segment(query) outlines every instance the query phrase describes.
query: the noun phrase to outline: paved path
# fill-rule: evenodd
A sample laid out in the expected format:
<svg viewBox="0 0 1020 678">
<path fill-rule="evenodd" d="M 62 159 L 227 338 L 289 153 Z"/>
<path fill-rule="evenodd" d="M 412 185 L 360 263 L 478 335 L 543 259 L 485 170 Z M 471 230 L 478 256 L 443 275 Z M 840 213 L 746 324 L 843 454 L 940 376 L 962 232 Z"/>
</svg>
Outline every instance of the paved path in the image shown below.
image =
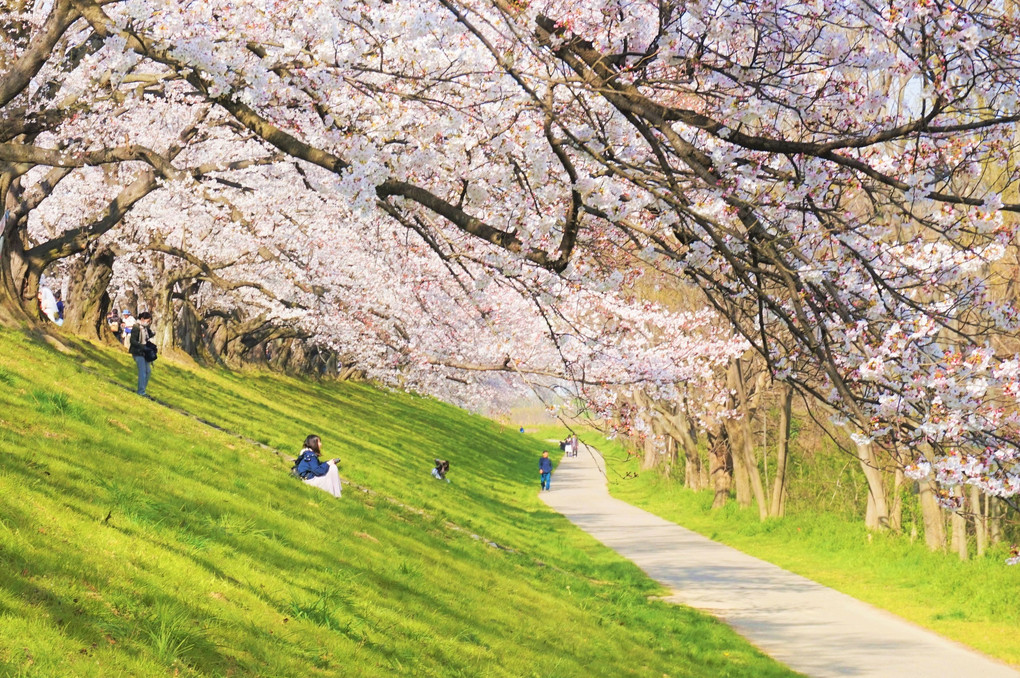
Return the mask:
<svg viewBox="0 0 1020 678">
<path fill-rule="evenodd" d="M 541 493 L 542 500 L 583 529 L 636 564 L 650 576 L 676 592 L 669 600 L 685 604 L 719 617 L 768 654 L 796 670 L 817 678 L 859 676 L 890 678 L 914 678 L 930 676 L 941 678 L 1019 678 L 1019 672 L 890 614 L 763 561 L 717 543 L 610 496 L 600 467 L 605 462 L 590 448 L 571 458 L 564 458 L 552 476 L 551 491 Z"/>
</svg>

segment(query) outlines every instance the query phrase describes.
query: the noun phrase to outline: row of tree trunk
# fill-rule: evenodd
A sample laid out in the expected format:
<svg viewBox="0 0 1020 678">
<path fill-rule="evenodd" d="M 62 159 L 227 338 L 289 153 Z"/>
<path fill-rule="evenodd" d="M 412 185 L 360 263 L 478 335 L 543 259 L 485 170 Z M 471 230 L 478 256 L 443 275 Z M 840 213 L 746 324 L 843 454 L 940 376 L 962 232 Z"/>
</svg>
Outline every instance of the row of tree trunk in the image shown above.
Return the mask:
<svg viewBox="0 0 1020 678">
<path fill-rule="evenodd" d="M 713 508 L 720 508 L 733 498 L 740 506 L 755 506 L 761 519 L 785 516 L 787 498 L 794 392 L 786 383 L 767 388 L 762 378 L 749 383 L 747 365 L 734 360 L 727 373 L 727 386 L 732 395 L 726 409 L 740 414 L 699 426 L 688 416 L 684 401 L 666 403 L 653 399 L 639 389 L 627 394 L 630 412 L 647 412 L 646 427 L 652 433 L 632 438 L 632 444 L 641 451 L 643 469 L 660 469 L 672 476 L 682 476 L 684 485 L 693 491 L 713 490 Z M 868 490 L 862 510 L 867 529 L 875 531 L 903 531 L 904 496 L 916 496 L 916 505 L 927 546 L 933 550 L 950 550 L 966 560 L 973 548 L 978 556 L 984 555 L 988 546 L 1002 540 L 1001 520 L 1007 508 L 997 499 L 972 486 L 955 489 L 959 510 L 950 511 L 939 505 L 938 489 L 930 478 L 917 483 L 908 480 L 902 471 L 906 460 L 895 457 L 880 457 L 871 444 L 847 444 Z M 756 445 L 756 430 L 766 437 L 772 445 Z M 773 449 L 775 459 L 767 460 L 763 455 Z M 920 537 L 915 521 L 911 537 Z M 772 429 L 767 425 L 778 420 Z"/>
<path fill-rule="evenodd" d="M 281 372 L 347 379 L 359 378 L 362 374 L 357 367 L 346 363 L 337 351 L 314 344 L 307 333 L 269 321 L 264 314 L 247 315 L 236 308 L 226 311 L 215 306 L 204 308 L 195 301 L 206 281 L 198 277 L 184 278 L 177 276 L 157 288 L 141 283 L 138 289 L 129 290 L 122 296 L 128 300 L 124 307 L 136 313 L 139 307 L 151 309 L 156 319 L 157 342 L 164 354 L 186 355 L 204 364 L 220 364 L 232 367 L 254 364 Z M 85 250 L 70 258 L 61 275 L 69 280 L 62 332 L 108 343 L 117 341 L 106 320 L 112 308 L 110 289 L 117 254 L 114 247 L 102 246 Z M 21 246 L 22 229 L 9 228 L 0 241 L 0 321 L 42 323 L 47 321 L 38 311 L 37 292 L 48 262 Z"/>
</svg>

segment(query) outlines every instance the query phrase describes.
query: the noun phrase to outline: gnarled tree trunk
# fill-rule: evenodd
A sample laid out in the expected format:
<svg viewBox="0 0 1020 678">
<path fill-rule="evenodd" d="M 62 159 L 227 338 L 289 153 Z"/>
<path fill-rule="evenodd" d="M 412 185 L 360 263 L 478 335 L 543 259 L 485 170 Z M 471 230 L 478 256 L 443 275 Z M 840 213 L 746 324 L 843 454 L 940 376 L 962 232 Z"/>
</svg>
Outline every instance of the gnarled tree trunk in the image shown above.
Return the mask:
<svg viewBox="0 0 1020 678">
<path fill-rule="evenodd" d="M 108 328 L 106 319 L 112 302 L 107 291 L 112 278 L 115 253 L 108 247 L 103 247 L 92 253 L 88 253 L 72 268 L 68 297 L 65 301 L 65 312 L 64 327 L 75 334 L 89 338 L 109 341 L 114 338 Z"/>
<path fill-rule="evenodd" d="M 26 298 L 26 279 L 29 267 L 25 252 L 28 245 L 26 241 L 24 224 L 12 217 L 9 210 L 0 209 L 0 278 L 0 313 L 9 320 L 35 321 L 40 319 L 34 291 Z M 0 174 L 0 182 L 10 177 Z M 10 195 L 10 191 L 0 191 L 0 195 Z"/>
<path fill-rule="evenodd" d="M 725 427 L 720 426 L 716 433 L 709 432 L 709 460 L 710 476 L 714 492 L 713 509 L 718 508 L 726 504 L 729 498 L 729 494 L 732 482 L 732 457 Z"/>
</svg>

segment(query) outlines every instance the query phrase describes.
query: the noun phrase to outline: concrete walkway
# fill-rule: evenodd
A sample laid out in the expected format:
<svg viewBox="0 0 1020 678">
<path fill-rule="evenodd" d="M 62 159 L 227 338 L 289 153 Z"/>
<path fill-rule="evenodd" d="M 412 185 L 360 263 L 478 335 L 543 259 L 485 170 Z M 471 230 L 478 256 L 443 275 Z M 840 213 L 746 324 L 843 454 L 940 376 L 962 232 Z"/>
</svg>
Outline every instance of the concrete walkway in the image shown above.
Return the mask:
<svg viewBox="0 0 1020 678">
<path fill-rule="evenodd" d="M 582 449 L 576 457 L 564 458 L 552 476 L 551 491 L 540 493 L 545 502 L 588 533 L 633 562 L 652 577 L 675 592 L 669 600 L 694 607 L 722 619 L 770 656 L 809 676 L 907 678 L 934 676 L 941 678 L 1017 678 L 1020 674 L 1007 666 L 871 606 L 697 534 L 610 496 L 602 470 L 603 460 L 592 448 Z"/>
</svg>

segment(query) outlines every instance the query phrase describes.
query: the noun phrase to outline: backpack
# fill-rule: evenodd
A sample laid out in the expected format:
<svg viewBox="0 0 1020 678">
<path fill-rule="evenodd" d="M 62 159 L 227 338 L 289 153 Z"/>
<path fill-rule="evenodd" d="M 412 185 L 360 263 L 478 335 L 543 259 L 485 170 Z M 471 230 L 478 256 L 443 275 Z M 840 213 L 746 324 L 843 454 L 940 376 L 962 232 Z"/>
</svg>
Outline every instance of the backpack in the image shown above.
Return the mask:
<svg viewBox="0 0 1020 678">
<path fill-rule="evenodd" d="M 153 342 L 149 341 L 143 346 L 143 355 L 146 362 L 151 363 L 156 361 L 158 357 L 158 348 Z"/>
<path fill-rule="evenodd" d="M 312 453 L 312 450 L 303 450 L 294 460 L 290 472 L 292 476 L 300 480 L 304 480 L 312 476 L 311 471 L 305 471 L 302 473 L 298 473 L 298 466 L 305 457 L 307 453 Z"/>
</svg>

